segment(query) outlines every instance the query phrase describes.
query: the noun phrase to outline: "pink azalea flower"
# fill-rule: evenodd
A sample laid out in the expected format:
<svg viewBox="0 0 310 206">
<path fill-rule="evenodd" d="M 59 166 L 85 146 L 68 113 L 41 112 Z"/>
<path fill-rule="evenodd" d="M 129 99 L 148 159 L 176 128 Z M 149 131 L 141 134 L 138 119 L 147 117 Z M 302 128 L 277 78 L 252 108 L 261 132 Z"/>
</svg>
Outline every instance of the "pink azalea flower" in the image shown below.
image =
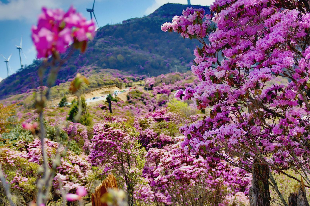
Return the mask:
<svg viewBox="0 0 310 206">
<path fill-rule="evenodd" d="M 76 191 L 76 194 L 68 194 L 66 195 L 67 201 L 74 201 L 81 200 L 87 193 L 86 189 L 83 187 L 78 187 Z"/>
<path fill-rule="evenodd" d="M 38 126 L 38 123 L 36 122 L 32 124 L 30 123 L 24 123 L 23 122 L 22 127 L 26 130 L 34 131 Z"/>
<path fill-rule="evenodd" d="M 88 21 L 72 7 L 66 12 L 60 9 L 49 9 L 42 7 L 42 14 L 39 16 L 38 25 L 32 27 L 32 39 L 36 48 L 38 53 L 37 56 L 39 58 L 46 58 L 55 53 L 64 53 L 69 45 L 74 41 L 86 41 L 93 38 L 95 34 L 95 24 L 92 20 Z"/>
</svg>

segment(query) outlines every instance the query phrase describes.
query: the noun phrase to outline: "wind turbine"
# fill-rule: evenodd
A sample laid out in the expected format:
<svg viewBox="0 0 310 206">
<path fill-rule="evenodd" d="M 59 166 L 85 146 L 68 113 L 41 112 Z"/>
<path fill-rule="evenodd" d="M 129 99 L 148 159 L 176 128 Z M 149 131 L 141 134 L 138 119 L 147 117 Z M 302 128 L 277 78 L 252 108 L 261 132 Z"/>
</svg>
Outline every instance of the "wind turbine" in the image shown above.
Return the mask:
<svg viewBox="0 0 310 206">
<path fill-rule="evenodd" d="M 99 25 L 95 15 L 94 10 L 95 0 L 94 0 L 92 9 L 86 9 L 88 13 L 89 12 L 90 13 L 90 17 L 92 20 L 92 14 L 93 14 L 99 28 Z"/>
<path fill-rule="evenodd" d="M 21 68 L 23 68 L 21 54 L 21 50 L 25 57 L 26 59 L 26 57 L 22 49 L 22 39 L 21 37 L 21 41 L 19 46 L 16 45 L 16 47 L 19 51 L 20 62 Z"/>
<path fill-rule="evenodd" d="M 190 0 L 187 0 L 189 6 L 190 4 L 191 6 Z"/>
<path fill-rule="evenodd" d="M 6 63 L 7 71 L 7 76 L 9 76 L 9 67 L 8 63 L 9 65 L 9 60 L 10 60 L 12 53 L 8 58 L 7 60 L 2 54 L 2 57 L 6 60 L 4 62 Z"/>
</svg>

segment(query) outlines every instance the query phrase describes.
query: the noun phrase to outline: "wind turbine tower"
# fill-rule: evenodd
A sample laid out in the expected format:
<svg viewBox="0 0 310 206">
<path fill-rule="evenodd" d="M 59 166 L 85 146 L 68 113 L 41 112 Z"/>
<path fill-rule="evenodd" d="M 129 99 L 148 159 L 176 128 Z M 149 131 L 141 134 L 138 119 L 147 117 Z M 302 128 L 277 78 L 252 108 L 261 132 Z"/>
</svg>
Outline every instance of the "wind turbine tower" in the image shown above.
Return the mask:
<svg viewBox="0 0 310 206">
<path fill-rule="evenodd" d="M 22 38 L 19 46 L 16 45 L 16 47 L 19 51 L 20 62 L 21 68 L 23 68 L 21 55 L 21 51 L 24 55 L 25 57 L 26 59 L 26 57 L 22 49 Z"/>
<path fill-rule="evenodd" d="M 186 0 L 188 1 L 188 5 L 191 5 L 190 0 Z"/>
<path fill-rule="evenodd" d="M 11 54 L 8 58 L 7 60 L 3 55 L 2 55 L 5 60 L 4 62 L 6 63 L 7 71 L 7 76 L 9 76 L 9 61 L 11 57 Z"/>
<path fill-rule="evenodd" d="M 98 26 L 99 28 L 99 25 L 95 15 L 94 10 L 95 0 L 94 0 L 92 9 L 86 9 L 86 11 L 90 13 L 90 17 L 92 20 L 92 14 L 93 14 L 95 19 Z"/>
</svg>

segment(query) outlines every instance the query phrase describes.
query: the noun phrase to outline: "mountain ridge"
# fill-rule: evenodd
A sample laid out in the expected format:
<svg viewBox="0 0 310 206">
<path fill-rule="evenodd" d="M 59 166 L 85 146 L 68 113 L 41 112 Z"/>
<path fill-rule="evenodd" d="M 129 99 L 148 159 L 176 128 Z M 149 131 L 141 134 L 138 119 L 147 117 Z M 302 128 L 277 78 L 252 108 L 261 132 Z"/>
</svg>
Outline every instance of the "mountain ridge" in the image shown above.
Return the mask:
<svg viewBox="0 0 310 206">
<path fill-rule="evenodd" d="M 76 50 L 63 66 L 59 69 L 56 85 L 66 82 L 74 77 L 77 72 L 87 76 L 102 72 L 105 69 L 115 69 L 128 72 L 132 74 L 154 76 L 167 73 L 174 71 L 185 72 L 189 70 L 193 57 L 193 50 L 198 44 L 197 40 L 184 39 L 179 35 L 175 33 L 166 33 L 161 31 L 160 27 L 163 23 L 171 21 L 172 17 L 176 15 L 180 15 L 189 5 L 175 4 L 169 3 L 160 7 L 151 14 L 145 17 L 128 19 L 119 24 L 111 25 L 107 25 L 98 29 L 95 38 L 88 43 L 88 47 L 85 53 L 81 54 Z M 40 86 L 38 71 L 42 62 L 41 60 L 34 60 L 32 64 L 5 79 L 0 82 L 0 100 L 12 95 L 23 93 Z M 208 6 L 191 5 L 190 7 L 197 8 L 203 8 L 208 12 L 210 11 Z M 44 74 L 44 82 L 46 82 L 49 69 Z"/>
</svg>

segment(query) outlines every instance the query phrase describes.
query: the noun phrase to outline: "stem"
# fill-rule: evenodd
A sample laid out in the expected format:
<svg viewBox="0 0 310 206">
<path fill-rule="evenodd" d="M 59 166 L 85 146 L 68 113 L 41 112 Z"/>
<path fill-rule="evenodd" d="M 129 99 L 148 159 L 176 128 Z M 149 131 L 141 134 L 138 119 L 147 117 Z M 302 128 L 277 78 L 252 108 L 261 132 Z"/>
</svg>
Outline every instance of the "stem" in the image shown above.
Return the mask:
<svg viewBox="0 0 310 206">
<path fill-rule="evenodd" d="M 59 178 L 58 179 L 60 191 L 63 199 L 62 201 L 62 205 L 65 206 L 67 205 L 66 194 L 66 192 L 63 188 L 62 180 Z"/>
<path fill-rule="evenodd" d="M 40 112 L 40 117 L 39 115 L 40 123 L 40 132 L 41 130 L 40 134 L 41 146 L 41 151 L 43 158 L 43 162 L 44 172 L 48 167 L 47 156 L 46 151 L 44 147 L 45 143 L 45 139 L 46 133 L 43 121 L 43 112 Z"/>
</svg>

